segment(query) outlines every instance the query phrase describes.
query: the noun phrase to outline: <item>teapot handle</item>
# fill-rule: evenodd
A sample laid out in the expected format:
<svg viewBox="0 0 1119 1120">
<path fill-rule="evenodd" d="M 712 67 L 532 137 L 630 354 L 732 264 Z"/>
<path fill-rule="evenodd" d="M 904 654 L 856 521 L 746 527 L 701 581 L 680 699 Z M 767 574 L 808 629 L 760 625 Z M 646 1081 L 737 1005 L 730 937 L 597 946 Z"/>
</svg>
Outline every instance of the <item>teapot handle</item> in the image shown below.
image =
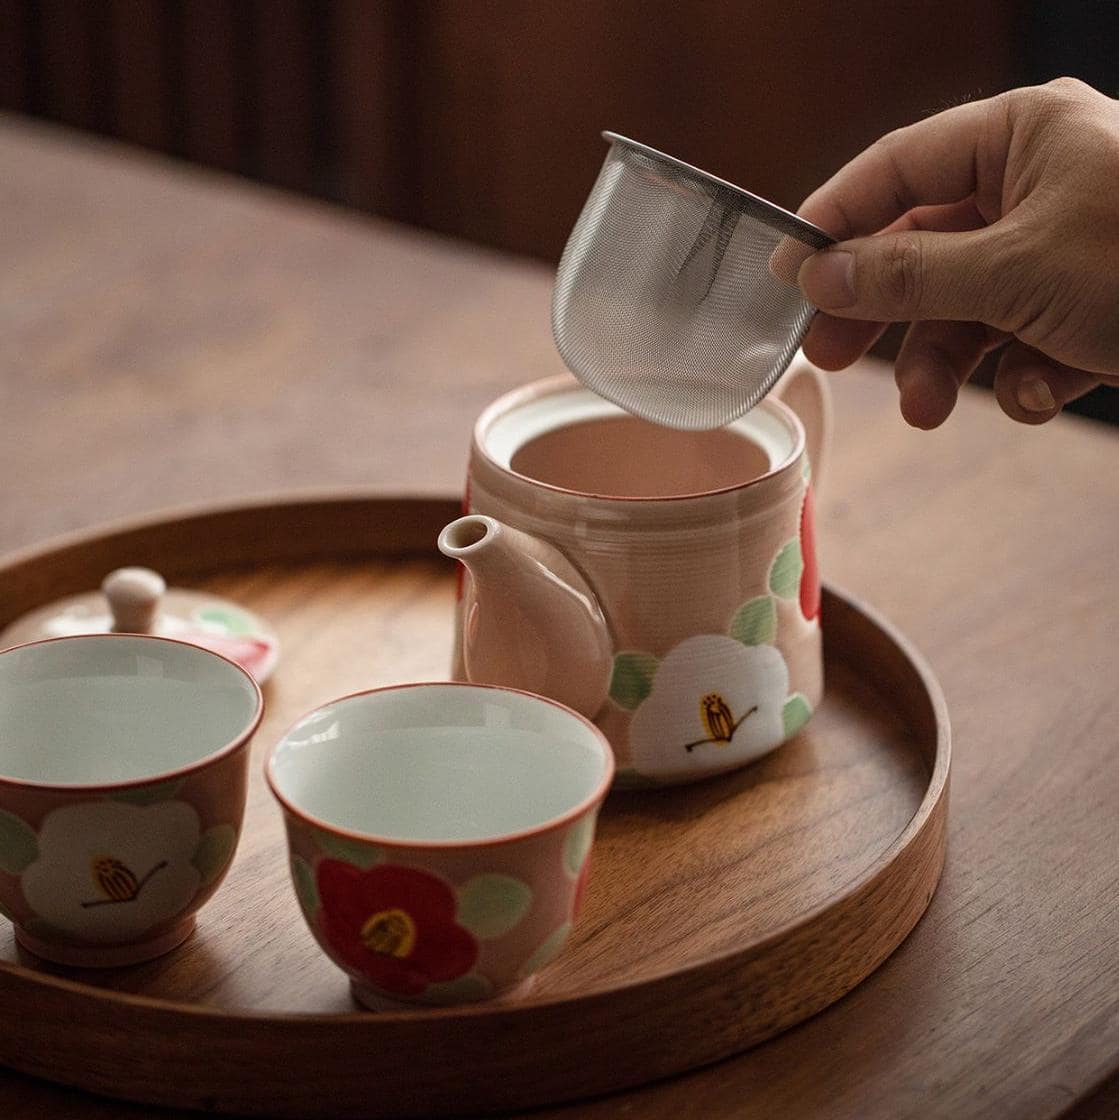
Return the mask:
<svg viewBox="0 0 1119 1120">
<path fill-rule="evenodd" d="M 830 448 L 833 424 L 832 394 L 827 375 L 807 360 L 799 349 L 792 362 L 771 392 L 797 415 L 805 430 L 807 451 L 812 474 L 813 491 L 818 495 L 825 474 Z"/>
</svg>

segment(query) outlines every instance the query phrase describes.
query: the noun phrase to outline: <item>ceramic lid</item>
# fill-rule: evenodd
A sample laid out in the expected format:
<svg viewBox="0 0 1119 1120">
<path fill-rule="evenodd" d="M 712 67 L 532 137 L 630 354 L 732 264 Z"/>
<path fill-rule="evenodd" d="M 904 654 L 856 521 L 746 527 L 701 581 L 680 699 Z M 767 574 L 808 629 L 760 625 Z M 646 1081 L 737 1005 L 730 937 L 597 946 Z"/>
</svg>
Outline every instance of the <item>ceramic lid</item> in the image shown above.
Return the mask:
<svg viewBox="0 0 1119 1120">
<path fill-rule="evenodd" d="M 258 616 L 233 602 L 209 593 L 167 588 L 164 579 L 155 571 L 140 566 L 114 570 L 104 579 L 100 590 L 65 597 L 23 615 L 0 633 L 0 649 L 47 638 L 104 632 L 143 633 L 180 639 L 216 651 L 241 665 L 261 684 L 271 675 L 279 656 L 279 641 L 272 629 Z"/>
</svg>

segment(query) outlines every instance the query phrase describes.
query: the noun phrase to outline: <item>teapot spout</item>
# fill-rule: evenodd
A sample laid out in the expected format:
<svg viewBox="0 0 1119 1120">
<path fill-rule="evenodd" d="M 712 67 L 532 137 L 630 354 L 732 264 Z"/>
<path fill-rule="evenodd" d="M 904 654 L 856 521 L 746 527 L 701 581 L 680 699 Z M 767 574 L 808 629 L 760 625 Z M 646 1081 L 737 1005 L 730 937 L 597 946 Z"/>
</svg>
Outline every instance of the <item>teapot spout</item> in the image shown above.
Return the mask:
<svg viewBox="0 0 1119 1120">
<path fill-rule="evenodd" d="M 443 528 L 437 544 L 442 553 L 465 564 L 470 577 L 463 602 L 462 651 L 466 674 L 471 682 L 508 686 L 550 697 L 591 718 L 600 710 L 608 694 L 613 654 L 611 635 L 596 595 L 576 568 L 552 545 L 486 515 L 471 514 L 458 519 Z"/>
</svg>

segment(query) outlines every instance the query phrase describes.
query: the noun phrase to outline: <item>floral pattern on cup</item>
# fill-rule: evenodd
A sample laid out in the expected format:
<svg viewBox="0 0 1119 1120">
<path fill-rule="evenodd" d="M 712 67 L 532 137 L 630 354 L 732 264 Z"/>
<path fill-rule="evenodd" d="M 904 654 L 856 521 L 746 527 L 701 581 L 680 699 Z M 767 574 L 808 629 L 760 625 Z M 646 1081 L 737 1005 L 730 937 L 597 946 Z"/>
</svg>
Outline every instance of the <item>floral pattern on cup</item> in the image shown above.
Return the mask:
<svg viewBox="0 0 1119 1120">
<path fill-rule="evenodd" d="M 63 806 L 47 814 L 37 835 L 25 824 L 19 833 L 25 855 L 19 871 L 22 894 L 40 928 L 56 931 L 90 942 L 117 942 L 135 939 L 187 909 L 201 888 L 215 880 L 230 860 L 236 840 L 234 827 L 225 824 L 203 832 L 196 809 L 181 800 L 167 800 L 148 805 L 101 799 Z M 12 824 L 18 819 L 7 815 L 7 840 L 19 831 Z"/>
<path fill-rule="evenodd" d="M 432 984 L 453 981 L 471 971 L 478 957 L 478 940 L 456 921 L 456 896 L 449 885 L 434 875 L 412 868 L 380 863 L 364 871 L 340 860 L 324 859 L 318 864 L 316 882 L 320 907 L 319 924 L 323 936 L 338 957 L 380 990 L 390 995 L 419 996 Z"/>
<path fill-rule="evenodd" d="M 314 870 L 301 856 L 293 855 L 290 866 L 300 907 L 337 959 L 373 987 L 389 997 L 435 1002 L 459 1002 L 488 997 L 494 991 L 491 979 L 475 970 L 485 941 L 500 939 L 517 928 L 532 908 L 533 890 L 518 877 L 502 873 L 476 874 L 456 888 L 438 876 L 421 869 L 381 861 L 381 850 L 371 846 L 372 857 L 361 866 L 325 855 Z M 575 890 L 575 914 L 584 892 L 590 861 L 584 849 Z M 570 847 L 582 848 L 582 829 Z"/>
</svg>

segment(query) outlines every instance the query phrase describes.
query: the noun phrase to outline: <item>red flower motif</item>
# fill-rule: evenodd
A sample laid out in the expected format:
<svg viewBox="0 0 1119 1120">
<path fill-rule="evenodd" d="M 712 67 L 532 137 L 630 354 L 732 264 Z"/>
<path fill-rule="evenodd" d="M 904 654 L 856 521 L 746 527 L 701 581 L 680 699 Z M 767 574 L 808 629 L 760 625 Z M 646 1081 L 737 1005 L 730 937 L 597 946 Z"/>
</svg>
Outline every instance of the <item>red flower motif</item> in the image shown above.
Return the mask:
<svg viewBox="0 0 1119 1120">
<path fill-rule="evenodd" d="M 478 947 L 472 935 L 455 922 L 456 900 L 452 889 L 440 879 L 420 870 L 381 864 L 364 871 L 345 862 L 325 858 L 318 864 L 317 883 L 321 905 L 320 928 L 327 942 L 343 960 L 381 990 L 396 995 L 419 995 L 432 983 L 452 980 L 468 972 L 477 959 Z"/>
<path fill-rule="evenodd" d="M 800 531 L 803 568 L 799 591 L 800 608 L 805 620 L 815 619 L 820 613 L 821 592 L 815 542 L 813 495 L 810 485 L 806 490 L 802 506 L 800 521 Z"/>
</svg>

